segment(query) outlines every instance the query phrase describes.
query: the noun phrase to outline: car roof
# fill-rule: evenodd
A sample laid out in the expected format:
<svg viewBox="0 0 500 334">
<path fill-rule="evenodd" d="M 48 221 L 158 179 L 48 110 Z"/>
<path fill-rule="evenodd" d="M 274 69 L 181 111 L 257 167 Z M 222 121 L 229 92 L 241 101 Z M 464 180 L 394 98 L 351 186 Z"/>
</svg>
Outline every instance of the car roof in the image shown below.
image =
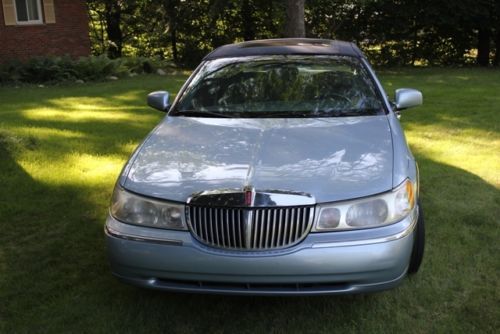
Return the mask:
<svg viewBox="0 0 500 334">
<path fill-rule="evenodd" d="M 336 40 L 304 38 L 283 38 L 281 39 L 275 39 L 257 40 L 225 45 L 216 49 L 203 58 L 206 60 L 211 60 L 220 58 L 237 57 L 265 55 L 340 55 L 358 57 L 363 57 L 363 54 L 355 44 L 348 42 Z"/>
</svg>

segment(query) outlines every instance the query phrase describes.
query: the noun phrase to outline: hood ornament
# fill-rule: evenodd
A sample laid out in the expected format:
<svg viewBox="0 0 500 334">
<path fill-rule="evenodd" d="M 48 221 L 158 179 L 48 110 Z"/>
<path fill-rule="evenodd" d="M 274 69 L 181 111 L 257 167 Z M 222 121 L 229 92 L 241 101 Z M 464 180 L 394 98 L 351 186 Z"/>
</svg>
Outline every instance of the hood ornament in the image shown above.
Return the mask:
<svg viewBox="0 0 500 334">
<path fill-rule="evenodd" d="M 243 189 L 244 193 L 244 202 L 245 206 L 249 207 L 253 206 L 255 199 L 255 190 L 253 187 L 249 186 L 245 186 Z"/>
</svg>

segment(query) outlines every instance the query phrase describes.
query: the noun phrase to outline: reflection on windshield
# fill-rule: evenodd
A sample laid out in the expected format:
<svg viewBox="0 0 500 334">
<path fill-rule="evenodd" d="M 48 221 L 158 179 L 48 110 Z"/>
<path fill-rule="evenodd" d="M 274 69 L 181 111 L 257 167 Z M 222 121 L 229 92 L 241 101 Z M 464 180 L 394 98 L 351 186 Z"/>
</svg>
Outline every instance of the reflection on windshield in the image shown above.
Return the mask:
<svg viewBox="0 0 500 334">
<path fill-rule="evenodd" d="M 220 59 L 206 62 L 197 73 L 183 94 L 171 115 L 206 117 L 324 117 L 370 115 L 383 114 L 382 106 L 373 83 L 363 66 L 357 59 L 351 57 L 329 56 L 269 56 L 267 57 L 249 57 Z"/>
</svg>

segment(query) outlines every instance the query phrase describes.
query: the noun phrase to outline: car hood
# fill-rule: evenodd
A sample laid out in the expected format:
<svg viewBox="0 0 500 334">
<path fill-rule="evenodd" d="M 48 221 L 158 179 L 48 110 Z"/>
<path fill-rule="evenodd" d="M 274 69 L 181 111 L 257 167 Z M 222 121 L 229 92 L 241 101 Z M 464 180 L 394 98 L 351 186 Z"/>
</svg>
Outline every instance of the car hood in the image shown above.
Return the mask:
<svg viewBox="0 0 500 334">
<path fill-rule="evenodd" d="M 393 153 L 390 128 L 386 116 L 364 116 L 360 117 L 318 118 L 298 118 L 278 119 L 272 118 L 250 119 L 193 118 L 189 117 L 166 117 L 142 145 L 130 161 L 122 177 L 122 185 L 127 189 L 144 195 L 176 201 L 185 202 L 192 194 L 207 190 L 253 187 L 257 190 L 273 190 L 303 192 L 314 196 L 317 202 L 330 202 L 366 196 L 390 190 L 392 186 Z"/>
</svg>

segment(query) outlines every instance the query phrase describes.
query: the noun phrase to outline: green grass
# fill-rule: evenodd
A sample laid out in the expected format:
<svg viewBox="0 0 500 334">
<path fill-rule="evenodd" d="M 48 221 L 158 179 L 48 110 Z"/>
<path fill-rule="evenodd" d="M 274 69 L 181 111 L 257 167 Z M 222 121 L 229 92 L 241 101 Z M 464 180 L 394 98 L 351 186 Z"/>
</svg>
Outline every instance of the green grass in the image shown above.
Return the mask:
<svg viewBox="0 0 500 334">
<path fill-rule="evenodd" d="M 376 294 L 334 297 L 268 298 L 172 294 L 140 289 L 121 284 L 110 275 L 105 253 L 103 226 L 113 185 L 122 165 L 134 148 L 163 116 L 144 105 L 146 93 L 160 88 L 176 92 L 186 77 L 181 75 L 172 77 L 144 76 L 114 82 L 58 87 L 0 88 L 0 333 L 27 332 L 187 332 L 266 332 L 286 333 L 377 332 L 496 332 L 500 326 L 500 235 L 500 132 L 500 71 L 424 69 L 384 72 L 380 74 L 389 93 L 396 87 L 410 86 L 424 91 L 425 105 L 421 108 L 405 111 L 402 118 L 409 143 L 420 165 L 422 202 L 425 210 L 427 227 L 427 248 L 421 271 L 396 289 Z"/>
</svg>

